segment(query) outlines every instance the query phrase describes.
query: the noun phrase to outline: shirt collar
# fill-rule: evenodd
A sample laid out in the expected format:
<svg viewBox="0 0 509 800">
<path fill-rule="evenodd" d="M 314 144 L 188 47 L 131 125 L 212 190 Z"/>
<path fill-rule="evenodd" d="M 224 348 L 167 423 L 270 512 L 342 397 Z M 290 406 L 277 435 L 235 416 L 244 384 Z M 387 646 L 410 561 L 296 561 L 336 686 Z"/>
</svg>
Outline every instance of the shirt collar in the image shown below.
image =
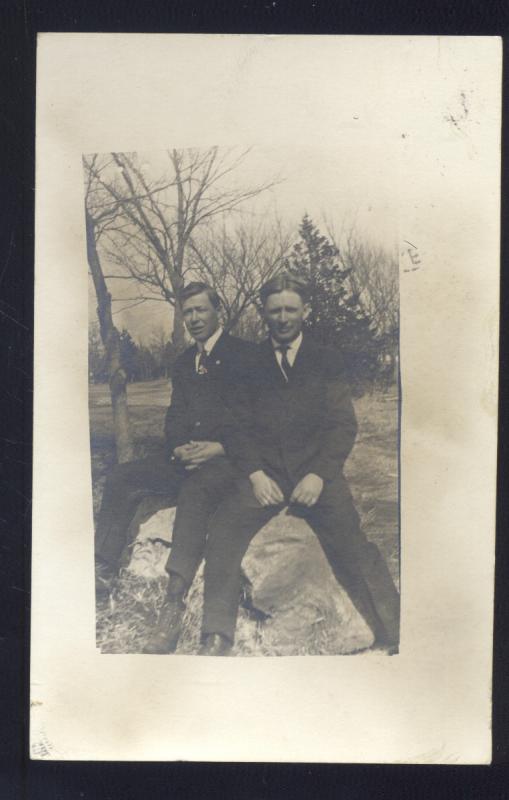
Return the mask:
<svg viewBox="0 0 509 800">
<path fill-rule="evenodd" d="M 223 327 L 219 326 L 215 333 L 210 336 L 204 343 L 200 344 L 197 343 L 198 351 L 199 352 L 205 351 L 208 356 L 217 342 L 223 333 Z"/>
<path fill-rule="evenodd" d="M 301 345 L 303 339 L 303 335 L 302 330 L 299 334 L 292 342 L 288 343 L 288 350 L 297 353 Z M 277 351 L 281 346 L 281 344 L 271 337 L 272 347 Z"/>
</svg>

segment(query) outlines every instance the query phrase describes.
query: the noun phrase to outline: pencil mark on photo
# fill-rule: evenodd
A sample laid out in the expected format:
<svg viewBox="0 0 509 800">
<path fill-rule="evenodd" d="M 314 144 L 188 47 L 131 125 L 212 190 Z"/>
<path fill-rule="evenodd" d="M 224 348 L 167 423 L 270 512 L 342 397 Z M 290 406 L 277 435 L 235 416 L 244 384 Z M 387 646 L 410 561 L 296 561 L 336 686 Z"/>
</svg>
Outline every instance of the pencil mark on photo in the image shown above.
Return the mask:
<svg viewBox="0 0 509 800">
<path fill-rule="evenodd" d="M 410 261 L 411 265 L 410 267 L 405 267 L 403 270 L 405 273 L 417 271 L 420 267 L 422 263 L 418 248 L 417 246 L 405 239 L 403 243 L 409 246 L 405 248 L 404 247 L 401 253 L 403 257 L 404 257 Z"/>
<path fill-rule="evenodd" d="M 452 126 L 456 130 L 461 133 L 465 133 L 465 125 L 468 121 L 470 110 L 469 102 L 466 91 L 462 91 L 457 102 L 454 112 L 449 109 L 444 115 L 444 120 Z"/>
</svg>

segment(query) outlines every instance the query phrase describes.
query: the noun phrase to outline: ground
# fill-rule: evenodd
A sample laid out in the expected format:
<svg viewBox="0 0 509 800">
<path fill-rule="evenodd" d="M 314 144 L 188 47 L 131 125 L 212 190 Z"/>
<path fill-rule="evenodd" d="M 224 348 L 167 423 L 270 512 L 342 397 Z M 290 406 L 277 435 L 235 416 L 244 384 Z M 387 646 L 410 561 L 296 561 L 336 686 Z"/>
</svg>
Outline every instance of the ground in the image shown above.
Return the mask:
<svg viewBox="0 0 509 800">
<path fill-rule="evenodd" d="M 398 400 L 396 388 L 386 392 L 372 392 L 355 401 L 359 431 L 355 446 L 347 462 L 345 470 L 366 533 L 380 548 L 387 561 L 395 582 L 399 584 L 398 456 Z M 164 591 L 164 579 L 147 581 L 142 577 L 125 573 L 110 601 L 98 605 L 97 624 L 98 645 L 103 652 L 139 652 L 148 630 L 154 623 Z M 138 456 L 150 455 L 161 448 L 165 410 L 169 403 L 171 390 L 167 380 L 129 385 L 128 394 L 131 421 Z M 108 386 L 94 384 L 90 389 L 90 424 L 94 509 L 98 509 L 105 475 L 114 462 L 114 446 Z M 276 654 L 265 650 L 259 634 L 261 622 L 242 610 L 239 618 L 236 651 L 237 655 Z M 194 652 L 196 645 L 197 616 L 200 612 L 200 587 L 196 586 L 191 594 L 188 604 L 187 632 L 183 635 L 179 652 Z M 322 624 L 320 639 L 312 645 L 302 643 L 302 651 L 317 653 L 329 651 L 320 644 L 328 638 Z M 149 557 L 158 557 L 156 550 Z M 162 544 L 154 544 L 154 548 L 161 548 Z"/>
</svg>

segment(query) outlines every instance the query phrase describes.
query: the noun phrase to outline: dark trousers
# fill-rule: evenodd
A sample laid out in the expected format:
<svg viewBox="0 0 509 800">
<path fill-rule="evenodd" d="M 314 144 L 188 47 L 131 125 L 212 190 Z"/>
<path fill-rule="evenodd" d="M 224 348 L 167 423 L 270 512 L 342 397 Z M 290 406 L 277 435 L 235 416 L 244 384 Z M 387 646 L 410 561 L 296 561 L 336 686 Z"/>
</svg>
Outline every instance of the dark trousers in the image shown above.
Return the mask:
<svg viewBox="0 0 509 800">
<path fill-rule="evenodd" d="M 127 532 L 141 501 L 150 496 L 162 496 L 169 506 L 177 506 L 171 549 L 166 570 L 179 575 L 189 587 L 204 554 L 209 518 L 234 482 L 234 471 L 226 458 L 214 458 L 195 471 L 186 472 L 183 467 L 160 458 L 154 457 L 117 465 L 107 478 L 97 522 L 95 538 L 95 555 L 114 569 L 118 568 L 122 552 L 127 543 Z"/>
<path fill-rule="evenodd" d="M 375 544 L 368 541 L 361 529 L 359 519 L 346 480 L 339 475 L 334 481 L 326 483 L 318 502 L 311 508 L 297 507 L 295 512 L 307 521 L 317 536 L 334 574 L 372 630 L 377 639 L 397 644 L 399 640 L 399 596 L 384 560 Z M 237 484 L 237 490 L 227 496 L 210 521 L 206 549 L 203 634 L 220 633 L 233 641 L 235 630 L 241 584 L 241 562 L 250 542 L 258 531 L 275 515 L 281 511 L 285 504 L 263 508 L 255 498 L 249 481 Z M 287 500 L 293 487 L 288 480 L 274 476 Z"/>
</svg>

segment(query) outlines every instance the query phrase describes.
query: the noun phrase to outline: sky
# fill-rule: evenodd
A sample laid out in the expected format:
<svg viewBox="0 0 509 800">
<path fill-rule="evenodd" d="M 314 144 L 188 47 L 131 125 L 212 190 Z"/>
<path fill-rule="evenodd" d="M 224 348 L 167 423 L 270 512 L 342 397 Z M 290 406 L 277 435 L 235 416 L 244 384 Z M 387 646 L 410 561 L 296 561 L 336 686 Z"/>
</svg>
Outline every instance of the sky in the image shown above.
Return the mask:
<svg viewBox="0 0 509 800">
<path fill-rule="evenodd" d="M 325 234 L 327 222 L 337 231 L 353 224 L 360 238 L 392 250 L 397 244 L 397 166 L 393 157 L 373 137 L 368 141 L 360 141 L 352 138 L 333 149 L 306 148 L 289 146 L 284 148 L 253 147 L 229 178 L 225 188 L 242 187 L 275 181 L 275 186 L 244 205 L 241 213 L 261 219 L 276 212 L 283 223 L 296 231 L 305 212 Z M 133 296 L 126 281 L 109 281 L 109 287 L 114 299 L 114 318 L 118 328 L 127 327 L 136 341 L 147 341 L 153 334 L 162 329 L 167 333 L 171 330 L 172 309 L 167 303 L 149 301 L 127 310 L 128 302 L 122 302 L 121 297 Z M 165 152 L 137 153 L 145 172 L 155 178 L 164 173 L 168 160 Z M 90 280 L 89 299 L 89 321 L 96 320 L 96 302 Z M 108 265 L 103 263 L 104 271 L 109 273 Z"/>
</svg>

